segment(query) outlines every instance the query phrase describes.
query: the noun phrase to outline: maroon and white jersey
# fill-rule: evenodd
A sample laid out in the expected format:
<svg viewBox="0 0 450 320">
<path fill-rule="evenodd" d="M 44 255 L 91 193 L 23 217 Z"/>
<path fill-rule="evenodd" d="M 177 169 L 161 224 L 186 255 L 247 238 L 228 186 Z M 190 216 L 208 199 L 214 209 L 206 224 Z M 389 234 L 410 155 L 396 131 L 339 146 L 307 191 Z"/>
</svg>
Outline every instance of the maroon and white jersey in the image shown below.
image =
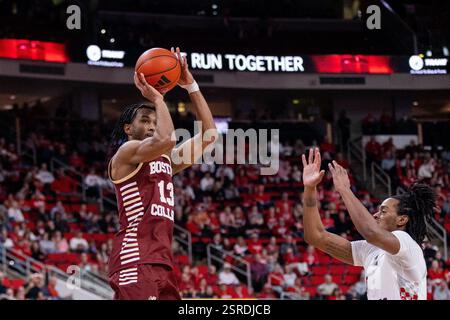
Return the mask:
<svg viewBox="0 0 450 320">
<path fill-rule="evenodd" d="M 136 169 L 127 176 L 119 180 L 113 180 L 117 200 L 120 223 L 120 229 L 113 239 L 113 247 L 109 262 L 109 276 L 120 270 L 142 264 L 163 264 L 172 268 L 173 263 L 172 250 L 173 227 L 174 221 L 174 193 L 172 179 L 172 170 L 170 157 L 163 155 L 158 158 L 149 162 L 140 163 Z"/>
</svg>

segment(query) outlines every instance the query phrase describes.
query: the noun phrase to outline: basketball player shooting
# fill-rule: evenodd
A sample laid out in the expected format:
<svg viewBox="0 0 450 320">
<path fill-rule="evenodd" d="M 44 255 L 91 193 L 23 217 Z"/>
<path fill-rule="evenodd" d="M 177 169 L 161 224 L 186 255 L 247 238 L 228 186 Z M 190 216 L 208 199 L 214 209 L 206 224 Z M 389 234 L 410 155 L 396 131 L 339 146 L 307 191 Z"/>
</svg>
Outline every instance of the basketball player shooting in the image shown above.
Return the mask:
<svg viewBox="0 0 450 320">
<path fill-rule="evenodd" d="M 329 166 L 333 179 L 335 189 L 341 196 L 352 220 L 357 230 L 365 240 L 351 242 L 341 236 L 325 231 L 319 213 L 316 192 L 316 188 L 325 174 L 324 170 L 320 170 L 321 164 L 321 156 L 317 147 L 314 151 L 310 148 L 308 160 L 302 155 L 304 187 L 304 223 L 305 241 L 336 258 L 348 264 L 364 267 L 367 286 L 367 296 L 369 300 L 385 299 L 390 300 L 426 300 L 427 292 L 426 280 L 427 272 L 425 260 L 420 246 L 427 234 L 426 229 L 426 221 L 430 220 L 433 214 L 435 206 L 435 194 L 431 188 L 422 184 L 415 184 L 406 193 L 390 197 L 383 201 L 378 211 L 372 216 L 351 190 L 351 186 L 346 170 L 334 161 Z"/>
<path fill-rule="evenodd" d="M 201 155 L 204 148 L 214 141 L 215 136 L 211 134 L 211 141 L 203 142 L 202 135 L 207 129 L 216 132 L 212 114 L 189 69 L 185 57 L 182 58 L 178 47 L 176 51 L 172 50 L 181 64 L 181 75 L 177 84 L 188 91 L 198 119 L 202 122 L 202 131 L 179 147 L 175 147 L 175 140 L 172 136 L 174 127 L 169 111 L 161 93 L 148 84 L 143 74 L 134 74 L 134 83 L 148 102 L 129 106 L 123 112 L 113 133 L 112 156 L 108 166 L 109 176 L 115 187 L 120 223 L 120 230 L 113 239 L 113 247 L 109 262 L 109 282 L 115 293 L 114 299 L 153 300 L 171 300 L 180 299 L 179 289 L 173 269 L 172 244 L 174 216 L 174 187 L 172 181 L 172 175 L 190 166 L 196 160 L 195 155 Z M 192 150 L 190 160 L 179 164 L 172 164 L 172 155 L 181 153 L 181 150 Z"/>
</svg>

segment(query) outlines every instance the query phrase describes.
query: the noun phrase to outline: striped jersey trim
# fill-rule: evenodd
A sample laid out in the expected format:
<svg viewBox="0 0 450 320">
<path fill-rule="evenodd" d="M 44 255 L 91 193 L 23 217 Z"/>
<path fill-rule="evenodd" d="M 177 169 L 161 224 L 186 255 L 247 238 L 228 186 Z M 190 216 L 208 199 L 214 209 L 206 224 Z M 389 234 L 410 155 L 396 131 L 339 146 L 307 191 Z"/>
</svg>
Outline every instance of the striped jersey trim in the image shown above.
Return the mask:
<svg viewBox="0 0 450 320">
<path fill-rule="evenodd" d="M 125 235 L 122 241 L 122 246 L 119 255 L 121 265 L 125 265 L 134 262 L 138 262 L 140 259 L 139 245 L 137 239 L 138 227 L 144 213 L 144 209 L 139 189 L 136 180 L 125 185 L 120 188 L 120 195 L 126 214 L 128 223 L 126 227 Z M 122 279 L 126 284 L 138 279 L 130 278 L 128 274 L 127 277 Z"/>
</svg>

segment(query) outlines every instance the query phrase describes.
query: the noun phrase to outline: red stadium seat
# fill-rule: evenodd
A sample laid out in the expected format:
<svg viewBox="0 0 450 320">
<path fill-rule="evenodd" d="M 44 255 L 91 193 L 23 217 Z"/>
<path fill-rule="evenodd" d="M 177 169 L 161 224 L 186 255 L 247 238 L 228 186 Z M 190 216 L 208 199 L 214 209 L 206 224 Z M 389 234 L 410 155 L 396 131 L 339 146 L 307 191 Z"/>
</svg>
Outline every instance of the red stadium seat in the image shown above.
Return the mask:
<svg viewBox="0 0 450 320">
<path fill-rule="evenodd" d="M 316 266 L 312 266 L 311 271 L 313 274 L 314 275 L 318 276 L 322 276 L 328 273 L 328 266 L 318 265 Z"/>
<path fill-rule="evenodd" d="M 363 269 L 362 267 L 356 266 L 347 266 L 347 270 L 348 274 L 355 274 L 359 275 Z"/>
<path fill-rule="evenodd" d="M 324 276 L 313 276 L 315 275 L 311 276 L 311 280 L 310 284 L 313 286 L 317 286 L 323 283 L 324 283 Z"/>
<path fill-rule="evenodd" d="M 346 273 L 347 267 L 346 265 L 332 265 L 330 269 L 330 273 L 333 275 L 344 275 Z"/>
<path fill-rule="evenodd" d="M 315 286 L 306 286 L 308 287 L 304 287 L 306 292 L 308 292 L 310 294 L 310 298 L 314 297 L 316 295 L 317 291 L 317 287 Z"/>
<path fill-rule="evenodd" d="M 344 283 L 348 285 L 351 285 L 355 283 L 360 279 L 359 275 L 351 274 L 344 276 Z"/>
</svg>

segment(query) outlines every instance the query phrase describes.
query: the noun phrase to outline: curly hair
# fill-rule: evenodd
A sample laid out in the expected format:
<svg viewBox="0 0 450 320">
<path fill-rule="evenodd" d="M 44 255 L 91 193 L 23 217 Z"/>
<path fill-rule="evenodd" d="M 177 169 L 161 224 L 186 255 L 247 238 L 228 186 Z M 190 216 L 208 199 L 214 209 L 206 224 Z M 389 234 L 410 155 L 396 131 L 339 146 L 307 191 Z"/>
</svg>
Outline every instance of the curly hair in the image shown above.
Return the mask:
<svg viewBox="0 0 450 320">
<path fill-rule="evenodd" d="M 111 141 L 109 147 L 108 155 L 107 159 L 111 159 L 112 157 L 117 151 L 122 144 L 128 141 L 128 137 L 124 130 L 124 124 L 131 124 L 136 116 L 138 110 L 145 108 L 155 111 L 155 107 L 150 105 L 141 103 L 142 104 L 134 104 L 127 106 L 119 118 L 111 135 Z"/>
<path fill-rule="evenodd" d="M 400 195 L 396 195 L 391 198 L 398 199 L 397 211 L 399 215 L 407 215 L 409 218 L 405 231 L 420 245 L 424 240 L 426 236 L 429 237 L 427 230 L 427 222 L 430 222 L 436 209 L 436 195 L 433 189 L 427 185 L 419 183 L 415 183 L 404 193 Z"/>
</svg>

